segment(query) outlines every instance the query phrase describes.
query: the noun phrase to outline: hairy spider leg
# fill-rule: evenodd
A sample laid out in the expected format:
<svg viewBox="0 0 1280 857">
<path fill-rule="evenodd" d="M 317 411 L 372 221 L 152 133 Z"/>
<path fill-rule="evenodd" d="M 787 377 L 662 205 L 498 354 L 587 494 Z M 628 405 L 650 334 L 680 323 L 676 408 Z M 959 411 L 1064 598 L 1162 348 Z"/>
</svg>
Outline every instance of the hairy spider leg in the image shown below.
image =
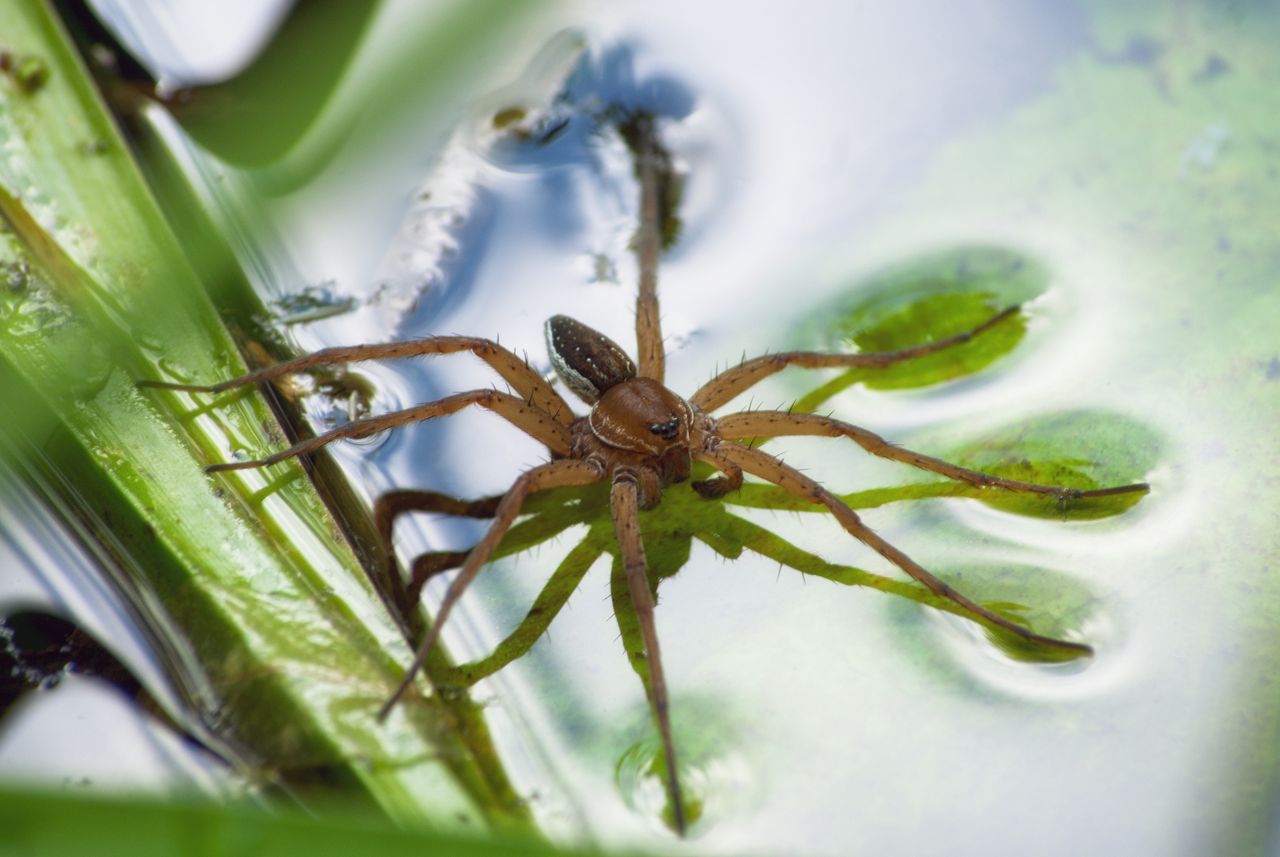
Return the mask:
<svg viewBox="0 0 1280 857">
<path fill-rule="evenodd" d="M 716 466 L 722 466 L 720 462 L 728 463 L 781 487 L 806 500 L 826 506 L 846 531 L 925 586 L 936 595 L 950 600 L 974 615 L 1030 641 L 1087 654 L 1092 654 L 1092 648 L 1086 645 L 1040 635 L 978 604 L 932 574 L 865 525 L 854 511 L 821 485 L 767 453 L 725 441 L 713 451 L 698 452 L 695 456 Z"/>
<path fill-rule="evenodd" d="M 1011 480 L 960 467 L 940 459 L 899 447 L 861 427 L 822 415 L 789 413 L 777 411 L 755 411 L 727 415 L 718 419 L 718 435 L 727 440 L 759 437 L 802 436 L 847 437 L 871 454 L 902 463 L 977 487 L 1050 495 L 1062 500 L 1103 497 L 1150 490 L 1146 482 L 1098 489 L 1085 490 Z"/>
<path fill-rule="evenodd" d="M 408 613 L 417 602 L 422 586 L 434 575 L 459 566 L 464 562 L 468 551 L 440 551 L 424 553 L 414 558 L 407 589 L 397 571 L 393 537 L 395 520 L 401 515 L 412 512 L 422 512 L 474 518 L 493 518 L 502 495 L 496 495 L 475 500 L 466 500 L 438 492 L 406 489 L 388 491 L 377 498 L 373 507 L 373 517 L 376 531 L 387 557 L 386 575 L 393 589 L 393 597 L 402 613 Z"/>
<path fill-rule="evenodd" d="M 576 524 L 583 523 L 588 516 L 583 510 L 572 516 L 543 517 L 528 509 L 529 500 L 521 513 L 531 515 L 527 519 L 513 526 L 507 536 L 515 538 L 520 547 L 515 552 L 526 550 L 553 538 Z M 469 553 L 470 549 L 464 551 L 429 553 L 415 558 L 410 573 L 410 583 L 407 596 L 410 606 L 416 603 L 426 582 L 437 573 L 460 566 Z M 493 558 L 499 558 L 512 552 L 500 543 Z M 535 500 L 540 494 L 528 499 Z"/>
<path fill-rule="evenodd" d="M 289 374 L 321 366 L 360 361 L 396 359 L 447 354 L 468 350 L 492 367 L 519 395 L 563 425 L 570 425 L 575 417 L 570 407 L 540 374 L 509 350 L 490 340 L 474 337 L 443 336 L 400 342 L 332 347 L 267 367 L 213 385 L 198 385 L 146 380 L 138 382 L 137 386 L 189 392 L 219 393 L 245 385 L 261 383 Z"/>
<path fill-rule="evenodd" d="M 393 490 L 379 497 L 374 506 L 375 527 L 386 549 L 393 581 L 404 611 L 410 611 L 420 598 L 422 588 L 435 575 L 461 566 L 471 550 L 426 552 L 415 557 L 409 571 L 407 588 L 402 587 L 399 575 L 395 573 L 392 537 L 395 519 L 402 514 L 414 511 L 477 518 L 493 518 L 503 494 L 474 500 L 465 500 L 441 493 L 421 490 Z M 509 536 L 526 527 L 537 528 L 533 538 L 522 542 L 526 548 L 551 538 L 581 521 L 578 515 L 539 525 L 533 520 L 514 525 Z M 530 503 L 549 494 L 530 496 L 521 513 L 529 512 Z"/>
<path fill-rule="evenodd" d="M 663 162 L 664 153 L 657 142 L 652 117 L 641 115 L 631 121 L 637 125 L 635 160 L 640 186 L 640 215 L 636 241 L 639 271 L 639 285 L 636 304 L 636 322 L 638 375 L 663 383 L 665 371 L 665 353 L 660 321 L 660 310 L 657 294 L 658 259 L 661 245 L 660 168 L 668 165 Z"/>
<path fill-rule="evenodd" d="M 409 581 L 407 587 L 403 587 L 404 597 L 402 609 L 408 612 L 419 602 L 423 590 L 428 582 L 437 575 L 462 566 L 472 549 L 427 552 L 414 557 L 409 572 Z"/>
<path fill-rule="evenodd" d="M 503 495 L 496 495 L 470 500 L 438 492 L 419 489 L 396 489 L 383 493 L 374 503 L 373 514 L 379 534 L 389 538 L 392 532 L 394 521 L 402 515 L 411 512 L 421 512 L 473 518 L 492 518 Z"/>
<path fill-rule="evenodd" d="M 677 833 L 683 836 L 686 826 L 669 711 L 669 701 L 655 624 L 653 599 L 649 586 L 647 566 L 639 524 L 639 490 L 633 474 L 624 471 L 614 476 L 611 494 L 611 509 L 615 533 L 619 543 L 631 601 L 636 614 L 645 650 L 645 656 L 649 667 L 652 708 L 657 720 L 667 766 L 667 785 L 672 803 L 673 823 Z"/>
<path fill-rule="evenodd" d="M 965 343 L 1017 313 L 1021 307 L 1016 305 L 1005 309 L 971 330 L 931 342 L 894 351 L 845 354 L 798 351 L 769 354 L 748 360 L 715 376 L 694 393 L 689 402 L 709 413 L 721 407 L 757 383 L 789 366 L 810 368 L 847 367 L 885 368 L 902 361 L 934 353 Z"/>
<path fill-rule="evenodd" d="M 543 587 L 520 624 L 485 657 L 457 667 L 467 683 L 472 684 L 492 674 L 527 652 L 549 627 L 591 566 L 605 549 L 589 536 L 569 552 Z M 411 605 L 418 601 L 423 585 L 437 574 L 460 567 L 465 561 L 471 550 L 424 553 L 414 559 L 412 579 L 405 602 Z"/>
<path fill-rule="evenodd" d="M 557 460 L 533 468 L 521 474 L 500 502 L 493 523 L 485 535 L 470 552 L 465 563 L 448 588 L 433 621 L 401 683 L 378 712 L 378 719 L 383 720 L 412 684 L 415 677 L 432 650 L 453 607 L 478 573 L 518 515 L 525 499 L 530 493 L 555 487 L 590 484 L 601 480 L 605 475 L 603 466 L 594 461 L 572 460 Z"/>
<path fill-rule="evenodd" d="M 291 447 L 259 460 L 219 463 L 206 467 L 206 472 L 220 472 L 269 466 L 317 450 L 338 439 L 366 437 L 388 429 L 451 414 L 473 404 L 491 410 L 545 445 L 555 454 L 568 455 L 572 446 L 568 430 L 546 413 L 518 397 L 492 390 L 477 390 L 452 395 L 436 401 L 377 416 L 354 421 L 312 438 L 300 442 Z"/>
<path fill-rule="evenodd" d="M 691 487 L 705 499 L 717 499 L 740 489 L 743 483 L 743 473 L 742 469 L 728 462 L 723 462 L 717 467 L 724 475 L 705 480 L 692 482 Z"/>
</svg>

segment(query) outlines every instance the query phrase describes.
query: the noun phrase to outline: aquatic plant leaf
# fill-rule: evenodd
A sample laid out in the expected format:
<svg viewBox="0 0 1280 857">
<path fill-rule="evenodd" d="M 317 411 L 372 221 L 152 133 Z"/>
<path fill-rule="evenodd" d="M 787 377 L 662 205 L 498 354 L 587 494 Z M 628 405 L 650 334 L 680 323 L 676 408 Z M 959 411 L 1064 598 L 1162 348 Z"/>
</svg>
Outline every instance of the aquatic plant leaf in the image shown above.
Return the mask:
<svg viewBox="0 0 1280 857">
<path fill-rule="evenodd" d="M 914 260 L 848 286 L 847 298 L 815 315 L 804 338 L 820 350 L 838 352 L 891 351 L 943 339 L 973 329 L 1006 308 L 1025 303 L 1044 291 L 1049 277 L 1041 266 L 1013 251 L 990 247 L 960 247 Z M 885 368 L 858 368 L 847 370 L 796 401 L 796 410 L 810 412 L 842 390 L 859 383 L 871 389 L 902 389 L 922 387 L 975 374 L 1014 349 L 1026 333 L 1026 319 L 1021 313 L 993 327 L 967 343 Z"/>
<path fill-rule="evenodd" d="M 1119 414 L 1096 411 L 1045 413 L 993 431 L 950 449 L 945 457 L 960 465 L 1006 478 L 1087 490 L 1144 482 L 1159 461 L 1162 447 L 1158 434 L 1139 421 Z M 1103 518 L 1122 513 L 1142 500 L 1144 492 L 1060 501 L 1050 497 L 989 489 L 969 489 L 961 495 L 974 497 L 995 508 L 1019 514 L 1048 518 L 1084 520 Z"/>
</svg>

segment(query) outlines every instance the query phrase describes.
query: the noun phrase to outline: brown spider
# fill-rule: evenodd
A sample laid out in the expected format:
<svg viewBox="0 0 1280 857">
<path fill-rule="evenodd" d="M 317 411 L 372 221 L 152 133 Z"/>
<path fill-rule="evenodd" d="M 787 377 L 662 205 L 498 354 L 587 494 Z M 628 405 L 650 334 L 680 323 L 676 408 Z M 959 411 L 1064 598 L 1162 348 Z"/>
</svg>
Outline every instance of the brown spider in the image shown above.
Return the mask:
<svg viewBox="0 0 1280 857">
<path fill-rule="evenodd" d="M 1148 490 L 1145 483 L 1087 491 L 1011 480 L 967 469 L 893 445 L 868 430 L 827 416 L 779 411 L 746 411 L 713 418 L 712 413 L 760 381 L 788 367 L 884 367 L 962 344 L 1016 314 L 1018 307 L 1009 307 L 966 333 L 891 352 L 841 354 L 795 351 L 759 356 L 716 375 L 686 400 L 663 385 L 665 359 L 656 292 L 664 197 L 670 193 L 671 165 L 647 114 L 631 116 L 621 128 L 635 154 L 641 190 L 640 224 L 636 241 L 641 270 L 636 315 L 638 366 L 613 340 L 577 321 L 559 314 L 546 323 L 546 338 L 554 370 L 566 386 L 592 408 L 578 417 L 550 383 L 513 353 L 489 339 L 445 335 L 406 342 L 329 348 L 210 386 L 143 381 L 145 386 L 192 392 L 217 393 L 329 364 L 469 352 L 486 362 L 508 383 L 516 395 L 489 389 L 464 392 L 395 412 L 354 421 L 262 459 L 214 464 L 205 469 L 211 472 L 263 467 L 318 450 L 337 439 L 366 437 L 388 429 L 451 414 L 473 405 L 491 410 L 545 445 L 553 460 L 522 473 L 495 505 L 482 501 L 484 516 L 495 519 L 485 535 L 467 554 L 398 689 L 378 711 L 383 719 L 408 689 L 439 638 L 447 617 L 521 512 L 526 497 L 546 489 L 609 481 L 612 519 L 650 671 L 652 704 L 666 760 L 667 787 L 676 831 L 683 834 L 686 826 L 668 710 L 668 697 L 654 621 L 654 606 L 637 511 L 659 504 L 662 488 L 688 480 L 694 460 L 707 463 L 723 475 L 691 485 L 704 498 L 713 499 L 740 488 L 747 472 L 828 509 L 845 530 L 926 587 L 978 619 L 1033 642 L 1083 654 L 1092 653 L 1088 645 L 1042 636 L 962 595 L 867 527 L 850 507 L 817 482 L 768 453 L 737 441 L 780 436 L 811 435 L 848 438 L 872 454 L 979 487 L 1049 495 L 1064 501 Z M 390 523 L 379 522 L 387 537 Z"/>
</svg>

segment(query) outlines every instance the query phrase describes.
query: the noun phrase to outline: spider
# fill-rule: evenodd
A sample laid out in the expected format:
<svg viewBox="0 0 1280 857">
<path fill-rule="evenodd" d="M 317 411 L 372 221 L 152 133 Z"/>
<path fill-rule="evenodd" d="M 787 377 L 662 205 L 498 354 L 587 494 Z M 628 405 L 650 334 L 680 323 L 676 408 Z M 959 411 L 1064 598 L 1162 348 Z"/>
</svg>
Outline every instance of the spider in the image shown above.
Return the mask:
<svg viewBox="0 0 1280 857">
<path fill-rule="evenodd" d="M 261 459 L 212 464 L 208 473 L 263 467 L 316 451 L 338 439 L 366 437 L 396 427 L 449 415 L 472 406 L 488 409 L 546 446 L 552 460 L 521 473 L 495 504 L 479 502 L 493 522 L 481 540 L 466 555 L 397 690 L 378 711 L 382 720 L 405 694 L 437 642 L 448 616 L 517 518 L 527 497 L 542 490 L 608 481 L 612 522 L 650 673 L 650 703 L 660 732 L 674 830 L 683 835 L 686 825 L 669 714 L 669 699 L 655 626 L 654 606 L 638 512 L 659 504 L 663 490 L 690 480 L 694 461 L 708 463 L 720 475 L 689 484 L 710 501 L 740 488 L 747 473 L 828 509 L 846 531 L 927 588 L 974 618 L 1031 642 L 1082 655 L 1093 652 L 1086 644 L 1042 636 L 964 596 L 866 526 L 853 510 L 828 489 L 775 456 L 751 445 L 753 439 L 803 435 L 846 438 L 872 454 L 981 488 L 1050 495 L 1062 502 L 1149 490 L 1145 483 L 1090 490 L 1022 482 L 971 470 L 894 445 L 870 431 L 829 416 L 757 409 L 713 417 L 715 412 L 764 379 L 788 367 L 883 368 L 963 344 L 1019 313 L 1013 305 L 966 332 L 912 347 L 886 352 L 837 354 L 803 351 L 778 352 L 745 361 L 716 375 L 685 399 L 663 385 L 665 359 L 657 293 L 657 267 L 674 174 L 651 115 L 637 112 L 618 125 L 634 154 L 640 189 L 640 223 L 635 240 L 640 272 L 636 311 L 637 360 L 603 334 L 565 315 L 552 316 L 545 324 L 547 347 L 557 377 L 591 409 L 579 416 L 545 378 L 514 353 L 491 340 L 464 336 L 439 336 L 409 341 L 329 348 L 212 385 L 144 381 L 143 386 L 214 394 L 331 364 L 469 352 L 490 365 L 514 393 L 480 388 L 382 415 L 358 419 Z M 383 537 L 389 538 L 390 523 L 382 519 Z"/>
</svg>

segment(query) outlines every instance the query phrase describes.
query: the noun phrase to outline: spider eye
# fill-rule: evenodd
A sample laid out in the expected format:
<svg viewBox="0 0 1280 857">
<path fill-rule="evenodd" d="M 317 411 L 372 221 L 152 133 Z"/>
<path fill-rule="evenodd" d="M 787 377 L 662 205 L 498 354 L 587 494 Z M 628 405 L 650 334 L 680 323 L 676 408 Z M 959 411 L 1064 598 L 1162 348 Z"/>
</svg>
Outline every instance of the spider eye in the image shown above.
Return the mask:
<svg viewBox="0 0 1280 857">
<path fill-rule="evenodd" d="M 675 417 L 663 423 L 649 425 L 649 430 L 653 433 L 667 440 L 673 440 L 677 434 L 678 426 L 678 421 Z"/>
</svg>

